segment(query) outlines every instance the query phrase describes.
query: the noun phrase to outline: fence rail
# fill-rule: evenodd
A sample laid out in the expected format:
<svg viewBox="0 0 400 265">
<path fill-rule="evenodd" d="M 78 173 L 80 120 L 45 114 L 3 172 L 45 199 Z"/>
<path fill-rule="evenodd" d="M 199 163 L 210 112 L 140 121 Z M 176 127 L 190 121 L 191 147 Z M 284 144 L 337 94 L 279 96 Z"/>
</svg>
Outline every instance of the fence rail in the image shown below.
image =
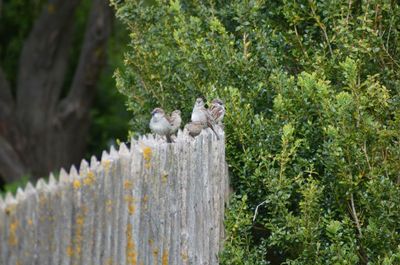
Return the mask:
<svg viewBox="0 0 400 265">
<path fill-rule="evenodd" d="M 9 265 L 67 265 L 84 264 L 104 265 L 191 264 L 197 265 L 210 264 L 218 264 L 218 254 L 224 234 L 223 225 L 224 208 L 228 193 L 228 179 L 223 132 L 219 141 L 208 129 L 194 139 L 180 132 L 172 145 L 150 135 L 132 141 L 130 150 L 123 144 L 116 150 L 112 148 L 109 153 L 103 152 L 100 162 L 93 157 L 90 162 L 82 161 L 78 171 L 74 166 L 69 173 L 62 169 L 57 181 L 52 175 L 47 182 L 40 179 L 34 188 L 29 182 L 25 189 L 18 189 L 15 197 L 8 193 L 4 199 L 0 198 L 0 264 Z"/>
</svg>

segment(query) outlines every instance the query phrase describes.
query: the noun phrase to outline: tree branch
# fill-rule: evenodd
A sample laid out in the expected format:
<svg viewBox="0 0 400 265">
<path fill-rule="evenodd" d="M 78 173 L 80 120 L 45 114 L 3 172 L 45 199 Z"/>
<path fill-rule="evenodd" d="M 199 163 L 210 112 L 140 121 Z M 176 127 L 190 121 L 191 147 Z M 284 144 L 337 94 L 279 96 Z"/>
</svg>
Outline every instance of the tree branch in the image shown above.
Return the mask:
<svg viewBox="0 0 400 265">
<path fill-rule="evenodd" d="M 11 182 L 20 179 L 23 175 L 27 173 L 27 171 L 25 167 L 22 163 L 17 153 L 8 141 L 0 135 L 0 174 L 3 179 L 7 182 Z"/>
<path fill-rule="evenodd" d="M 354 202 L 353 194 L 351 194 L 350 201 L 350 206 L 351 214 L 356 225 L 357 230 L 358 232 L 359 238 L 362 238 L 362 232 L 361 227 L 357 214 L 355 207 Z"/>
<path fill-rule="evenodd" d="M 75 73 L 71 89 L 67 97 L 61 102 L 60 107 L 59 118 L 64 120 L 74 113 L 81 116 L 88 112 L 88 108 L 94 95 L 96 84 L 100 73 L 105 62 L 106 49 L 106 45 L 111 29 L 111 9 L 107 0 L 93 0 L 81 53 L 78 66 Z"/>
<path fill-rule="evenodd" d="M 1 123 L 3 117 L 9 115 L 14 105 L 14 101 L 11 92 L 10 86 L 3 71 L 1 67 L 0 68 L 0 121 Z"/>
<path fill-rule="evenodd" d="M 351 194 L 350 201 L 350 205 L 348 206 L 350 211 L 350 213 L 356 226 L 358 234 L 357 236 L 359 240 L 359 247 L 360 247 L 359 251 L 359 255 L 362 261 L 362 264 L 368 264 L 368 257 L 366 252 L 362 244 L 361 240 L 363 237 L 361 228 L 361 224 L 357 215 L 356 208 L 355 210 L 354 197 L 352 192 Z"/>
<path fill-rule="evenodd" d="M 65 74 L 68 64 L 69 52 L 72 40 L 74 13 L 80 0 L 49 0 L 40 16 L 36 21 L 23 47 L 19 64 L 19 71 L 17 83 L 17 105 L 22 107 L 17 109 L 17 116 L 22 127 L 29 133 L 36 133 L 41 130 L 52 115 L 57 105 L 64 81 Z"/>
<path fill-rule="evenodd" d="M 12 96 L 10 86 L 1 67 L 0 68 L 0 136 L 6 137 L 13 133 L 15 126 L 11 121 L 15 120 L 14 113 L 14 104 L 15 106 L 14 100 Z"/>
</svg>

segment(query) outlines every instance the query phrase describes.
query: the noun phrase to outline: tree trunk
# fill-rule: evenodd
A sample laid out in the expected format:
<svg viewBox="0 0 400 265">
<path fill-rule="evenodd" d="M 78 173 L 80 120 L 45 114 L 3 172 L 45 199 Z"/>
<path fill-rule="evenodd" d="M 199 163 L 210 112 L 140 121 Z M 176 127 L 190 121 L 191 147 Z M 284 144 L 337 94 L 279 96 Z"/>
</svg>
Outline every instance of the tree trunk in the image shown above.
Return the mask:
<svg viewBox="0 0 400 265">
<path fill-rule="evenodd" d="M 9 84 L 0 68 L 0 175 L 6 182 L 16 180 L 24 174 L 28 174 L 35 179 L 46 175 L 50 171 L 79 162 L 84 153 L 89 124 L 89 110 L 95 91 L 96 83 L 105 60 L 105 50 L 108 37 L 110 33 L 111 11 L 107 0 L 92 0 L 91 9 L 88 20 L 77 69 L 75 71 L 72 84 L 68 94 L 64 99 L 60 99 L 61 92 L 65 83 L 65 79 L 73 36 L 74 14 L 80 0 L 50 0 L 45 6 L 43 12 L 36 21 L 23 47 L 20 58 L 16 91 L 16 100 L 12 97 Z"/>
</svg>

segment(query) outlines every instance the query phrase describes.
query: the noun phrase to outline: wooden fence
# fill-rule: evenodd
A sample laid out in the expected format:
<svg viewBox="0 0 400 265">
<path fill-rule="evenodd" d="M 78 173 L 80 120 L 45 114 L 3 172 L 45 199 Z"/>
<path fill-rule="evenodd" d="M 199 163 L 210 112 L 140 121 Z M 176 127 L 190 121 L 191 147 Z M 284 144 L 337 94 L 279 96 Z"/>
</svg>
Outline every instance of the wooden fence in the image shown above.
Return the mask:
<svg viewBox="0 0 400 265">
<path fill-rule="evenodd" d="M 93 157 L 90 162 L 82 161 L 78 171 L 74 166 L 68 172 L 61 170 L 58 180 L 51 175 L 47 183 L 40 179 L 34 188 L 30 183 L 23 189 L 18 189 L 15 198 L 9 193 L 3 200 L 0 196 L 0 264 L 5 265 L 116 265 L 191 264 L 195 265 L 218 264 L 218 254 L 224 234 L 223 225 L 224 208 L 228 193 L 228 180 L 223 131 L 218 141 L 209 129 L 194 139 L 179 132 L 174 144 L 166 144 L 165 140 L 155 139 L 151 135 L 132 140 L 130 150 L 123 144 L 116 150 L 112 148 L 109 153 L 103 152 L 100 162 Z"/>
</svg>

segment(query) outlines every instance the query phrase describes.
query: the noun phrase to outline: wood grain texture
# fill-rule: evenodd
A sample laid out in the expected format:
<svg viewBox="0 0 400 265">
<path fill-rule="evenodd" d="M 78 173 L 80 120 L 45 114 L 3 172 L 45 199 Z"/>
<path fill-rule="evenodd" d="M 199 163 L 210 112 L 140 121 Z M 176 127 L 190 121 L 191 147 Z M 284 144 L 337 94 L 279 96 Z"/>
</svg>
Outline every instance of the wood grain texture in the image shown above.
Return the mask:
<svg viewBox="0 0 400 265">
<path fill-rule="evenodd" d="M 15 198 L 10 193 L 4 198 L 0 198 L 0 264 L 8 265 L 57 264 L 103 264 L 107 265 L 156 264 L 188 264 L 211 265 L 218 264 L 218 254 L 223 242 L 223 221 L 228 189 L 228 177 L 225 159 L 224 133 L 220 131 L 220 141 L 211 130 L 206 129 L 195 139 L 179 132 L 174 144 L 167 144 L 164 139 L 150 135 L 131 140 L 130 150 L 123 143 L 118 150 L 111 148 L 110 152 L 104 152 L 99 162 L 94 156 L 90 162 L 82 161 L 79 168 L 71 167 L 70 171 L 61 170 L 58 181 L 51 175 L 49 181 L 39 180 L 35 187 L 29 183 L 24 190 L 19 189 Z"/>
</svg>

